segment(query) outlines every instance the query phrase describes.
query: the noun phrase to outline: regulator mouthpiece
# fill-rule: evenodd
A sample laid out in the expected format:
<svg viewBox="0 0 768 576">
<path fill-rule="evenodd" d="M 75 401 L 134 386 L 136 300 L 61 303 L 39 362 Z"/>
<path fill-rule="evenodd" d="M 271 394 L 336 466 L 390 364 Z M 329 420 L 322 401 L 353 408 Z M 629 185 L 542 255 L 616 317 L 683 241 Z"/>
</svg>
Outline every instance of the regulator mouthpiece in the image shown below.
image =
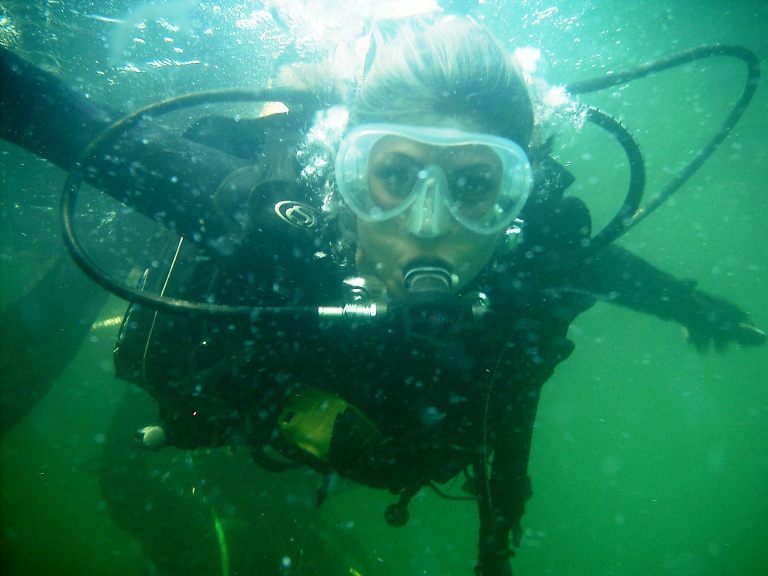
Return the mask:
<svg viewBox="0 0 768 576">
<path fill-rule="evenodd" d="M 435 266 L 419 266 L 408 269 L 404 274 L 403 281 L 406 292 L 411 293 L 436 292 L 450 294 L 453 283 L 453 278 L 449 271 L 443 267 Z"/>
<path fill-rule="evenodd" d="M 462 317 L 459 299 L 453 291 L 454 278 L 445 267 L 438 265 L 421 265 L 408 268 L 404 275 L 403 281 L 406 294 L 403 311 L 406 332 L 411 336 L 437 343 L 451 330 Z"/>
</svg>

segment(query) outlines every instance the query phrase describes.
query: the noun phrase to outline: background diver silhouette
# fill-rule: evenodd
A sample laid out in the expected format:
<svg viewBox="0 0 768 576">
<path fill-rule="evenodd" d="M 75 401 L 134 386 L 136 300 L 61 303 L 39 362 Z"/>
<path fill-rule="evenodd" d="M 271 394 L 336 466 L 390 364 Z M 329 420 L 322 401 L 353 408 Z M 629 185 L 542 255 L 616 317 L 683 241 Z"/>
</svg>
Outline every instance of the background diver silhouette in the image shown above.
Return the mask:
<svg viewBox="0 0 768 576">
<path fill-rule="evenodd" d="M 518 468 L 508 472 L 493 470 L 496 494 L 509 493 L 504 514 L 481 506 L 481 515 L 486 514 L 481 530 L 480 563 L 484 574 L 502 573 L 506 559 L 505 530 L 511 529 L 519 540 L 519 518 L 529 490 L 525 473 L 530 430 L 535 412 L 537 391 L 558 363 L 572 351 L 564 334 L 571 319 L 594 303 L 593 293 L 614 294 L 614 302 L 679 322 L 688 328 L 695 344 L 704 348 L 711 343 L 721 347 L 731 340 L 747 345 L 763 344 L 766 336 L 750 324 L 745 314 L 727 302 L 695 290 L 692 283 L 677 281 L 616 246 L 608 246 L 581 264 L 577 272 L 569 268 L 570 280 L 587 293 L 577 291 L 553 304 L 544 298 L 532 299 L 521 318 L 531 322 L 520 326 L 521 333 L 534 334 L 552 347 L 542 352 L 543 364 L 539 368 L 524 359 L 516 366 L 528 382 L 523 387 L 529 397 L 513 415 L 528 423 L 514 443 L 494 445 L 497 458 L 507 448 Z M 227 176 L 250 165 L 254 158 L 243 158 L 197 143 L 193 133 L 187 138 L 144 126 L 135 133 L 125 133 L 114 146 L 123 161 L 141 158 L 146 165 L 139 177 L 120 166 L 98 166 L 86 176 L 92 183 L 150 216 L 174 208 L 166 225 L 190 236 L 200 231 L 200 215 L 208 216 L 205 231 L 208 238 L 226 238 L 230 246 L 221 266 L 225 271 L 232 261 L 228 255 L 242 250 L 254 255 L 253 235 L 230 234 L 227 221 L 217 221 L 217 208 L 211 205 L 214 191 Z M 61 82 L 3 51 L 1 135 L 70 171 L 90 142 L 118 115 L 91 103 L 66 89 Z M 570 176 L 554 164 L 537 186 L 538 195 L 525 213 L 527 242 L 549 247 L 546 257 L 534 262 L 538 276 L 561 275 L 570 251 L 582 240 L 588 217 L 581 205 L 562 196 Z M 244 439 L 235 431 L 240 414 L 233 415 L 229 407 L 243 398 L 226 398 L 226 394 L 211 394 L 217 404 L 223 397 L 226 410 L 204 405 L 194 412 L 207 415 L 193 423 L 178 406 L 189 400 L 189 389 L 162 390 L 163 375 L 180 367 L 164 365 L 160 349 L 156 376 L 131 373 L 131 362 L 122 368 L 122 377 L 138 381 L 155 395 L 165 413 L 169 443 L 187 447 L 236 443 Z M 285 138 L 286 130 L 301 133 L 313 109 L 308 106 L 305 118 L 275 117 L 262 118 L 252 126 L 263 150 Z M 23 324 L 21 319 L 46 300 L 47 291 L 42 283 L 39 294 L 32 293 L 4 313 L 10 325 Z M 86 332 L 104 297 L 95 291 L 83 297 L 82 310 L 72 305 L 73 316 Z M 63 349 L 60 363 L 50 363 L 49 372 L 27 375 L 29 405 L 44 391 L 33 392 L 36 383 L 45 384 L 65 362 L 68 351 Z M 423 477 L 409 478 L 407 474 L 385 480 L 384 485 L 405 496 L 426 482 Z M 438 478 L 458 472 L 463 467 L 447 459 L 435 463 Z M 356 469 L 355 464 L 341 461 L 350 477 L 359 476 L 364 483 L 375 483 L 369 471 Z M 169 196 L 167 181 L 170 174 L 180 178 L 183 201 Z M 60 286 L 65 267 L 42 280 Z M 193 320 L 171 320 L 162 328 L 173 331 Z M 17 358 L 42 350 L 25 344 L 15 354 Z M 498 425 L 509 429 L 508 414 L 496 415 Z M 315 298 L 329 297 L 322 284 Z M 484 474 L 484 466 L 475 466 L 476 479 Z M 3 405 L 18 406 L 12 398 L 7 402 L 4 390 Z M 163 205 L 158 208 L 158 192 L 163 190 Z M 495 515 L 508 517 L 497 527 Z M 197 269 L 183 278 L 196 280 Z M 559 234 L 539 233 L 546 229 L 557 229 Z M 192 341 L 201 337 L 191 327 Z M 291 238 L 310 247 L 305 238 Z M 274 234 L 277 221 L 268 223 Z M 130 344 L 122 349 L 130 356 Z"/>
</svg>

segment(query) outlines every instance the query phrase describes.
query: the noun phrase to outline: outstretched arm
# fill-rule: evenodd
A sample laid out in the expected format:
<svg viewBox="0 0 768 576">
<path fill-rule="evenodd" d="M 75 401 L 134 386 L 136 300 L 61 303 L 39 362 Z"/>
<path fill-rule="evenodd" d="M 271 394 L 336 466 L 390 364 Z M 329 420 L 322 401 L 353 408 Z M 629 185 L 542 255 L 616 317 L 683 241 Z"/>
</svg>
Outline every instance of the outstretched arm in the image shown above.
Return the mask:
<svg viewBox="0 0 768 576">
<path fill-rule="evenodd" d="M 701 351 L 713 346 L 720 351 L 733 341 L 746 346 L 765 344 L 766 333 L 754 326 L 746 313 L 730 302 L 697 289 L 694 282 L 680 280 L 656 268 L 641 258 L 618 246 L 609 246 L 595 254 L 571 274 L 572 289 L 588 292 L 608 301 L 664 319 L 676 321 L 687 329 L 690 341 Z"/>
<path fill-rule="evenodd" d="M 228 235 L 229 222 L 224 222 L 214 207 L 214 191 L 228 175 L 248 164 L 244 161 L 210 147 L 196 143 L 170 131 L 144 126 L 128 133 L 93 158 L 85 173 L 88 182 L 170 229 L 213 247 Z M 88 145 L 121 114 L 93 102 L 85 96 L 70 89 L 59 79 L 25 61 L 6 49 L 0 48 L 0 137 L 26 149 L 68 171 L 73 169 Z"/>
<path fill-rule="evenodd" d="M 118 117 L 115 112 L 97 104 L 69 89 L 56 77 L 34 66 L 0 45 L 0 138 L 18 145 L 66 170 L 71 170 L 87 144 Z"/>
</svg>

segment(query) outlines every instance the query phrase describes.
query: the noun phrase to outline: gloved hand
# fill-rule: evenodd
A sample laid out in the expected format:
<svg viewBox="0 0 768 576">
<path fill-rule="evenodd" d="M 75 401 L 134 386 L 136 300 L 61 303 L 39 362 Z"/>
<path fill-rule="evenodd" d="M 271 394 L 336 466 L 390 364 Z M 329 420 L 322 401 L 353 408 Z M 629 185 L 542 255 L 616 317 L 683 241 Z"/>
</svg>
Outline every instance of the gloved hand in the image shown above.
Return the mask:
<svg viewBox="0 0 768 576">
<path fill-rule="evenodd" d="M 713 346 L 717 351 L 722 351 L 733 341 L 745 346 L 763 345 L 766 341 L 766 333 L 752 324 L 747 314 L 736 306 L 722 299 L 712 296 L 700 291 L 694 291 L 691 295 L 691 308 L 684 312 L 683 324 L 687 330 L 689 341 L 700 351 L 705 351 Z"/>
</svg>

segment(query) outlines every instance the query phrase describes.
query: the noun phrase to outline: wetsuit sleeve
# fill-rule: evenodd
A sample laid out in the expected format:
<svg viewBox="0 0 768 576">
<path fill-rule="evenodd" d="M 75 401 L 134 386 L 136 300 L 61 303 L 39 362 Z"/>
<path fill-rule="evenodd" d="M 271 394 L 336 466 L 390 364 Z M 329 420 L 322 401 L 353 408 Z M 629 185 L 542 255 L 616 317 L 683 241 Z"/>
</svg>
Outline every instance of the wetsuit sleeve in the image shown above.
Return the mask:
<svg viewBox="0 0 768 576">
<path fill-rule="evenodd" d="M 72 169 L 80 153 L 92 139 L 117 118 L 114 112 L 93 102 L 69 89 L 56 77 L 36 67 L 4 48 L 0 47 L 0 138 L 18 145 L 66 170 Z"/>
<path fill-rule="evenodd" d="M 478 542 L 478 561 L 475 572 L 478 576 L 511 576 L 509 559 L 512 554 L 509 541 L 511 533 L 514 546 L 519 546 L 522 535 L 521 520 L 525 510 L 525 504 L 532 494 L 530 479 L 527 474 L 527 467 L 539 393 L 520 394 L 516 401 L 508 403 L 496 414 L 495 439 L 493 443 L 493 463 L 490 471 L 485 469 L 485 461 L 475 466 L 476 477 L 481 484 L 479 492 L 478 508 L 480 520 L 480 530 Z"/>
<path fill-rule="evenodd" d="M 713 345 L 718 349 L 722 349 L 730 342 L 736 342 L 742 345 L 760 345 L 766 342 L 766 334 L 753 325 L 746 313 L 730 302 L 697 289 L 693 281 L 680 280 L 658 269 L 646 261 L 618 246 L 608 246 L 587 260 L 572 273 L 573 289 L 590 293 L 610 302 L 681 324 L 687 329 L 691 341 L 700 351 Z"/>
<path fill-rule="evenodd" d="M 88 182 L 169 229 L 194 240 L 204 246 L 216 249 L 223 245 L 231 252 L 231 222 L 225 219 L 216 211 L 213 198 L 216 189 L 229 174 L 247 165 L 246 161 L 193 141 L 173 132 L 150 126 L 142 126 L 129 132 L 112 144 L 96 153 L 83 171 Z M 61 80 L 25 61 L 8 50 L 0 48 L 0 137 L 28 150 L 66 170 L 73 170 L 90 142 L 122 114 L 95 103 L 64 85 Z"/>
<path fill-rule="evenodd" d="M 510 339 L 504 349 L 506 354 L 499 358 L 499 369 L 508 372 L 514 366 L 513 373 L 508 380 L 489 390 L 486 425 L 491 441 L 493 456 L 490 470 L 484 460 L 473 465 L 478 483 L 480 528 L 476 574 L 480 576 L 510 576 L 509 558 L 514 547 L 520 546 L 522 535 L 521 522 L 527 501 L 532 495 L 531 483 L 528 474 L 528 464 L 537 409 L 541 388 L 553 373 L 557 365 L 567 359 L 574 349 L 574 344 L 565 337 L 568 322 L 563 322 L 557 314 L 548 315 L 543 311 L 532 311 L 533 319 L 525 324 L 533 326 L 537 320 L 542 322 L 535 331 L 541 338 L 541 348 L 526 338 L 527 330 Z M 511 535 L 513 548 L 509 541 Z"/>
</svg>

